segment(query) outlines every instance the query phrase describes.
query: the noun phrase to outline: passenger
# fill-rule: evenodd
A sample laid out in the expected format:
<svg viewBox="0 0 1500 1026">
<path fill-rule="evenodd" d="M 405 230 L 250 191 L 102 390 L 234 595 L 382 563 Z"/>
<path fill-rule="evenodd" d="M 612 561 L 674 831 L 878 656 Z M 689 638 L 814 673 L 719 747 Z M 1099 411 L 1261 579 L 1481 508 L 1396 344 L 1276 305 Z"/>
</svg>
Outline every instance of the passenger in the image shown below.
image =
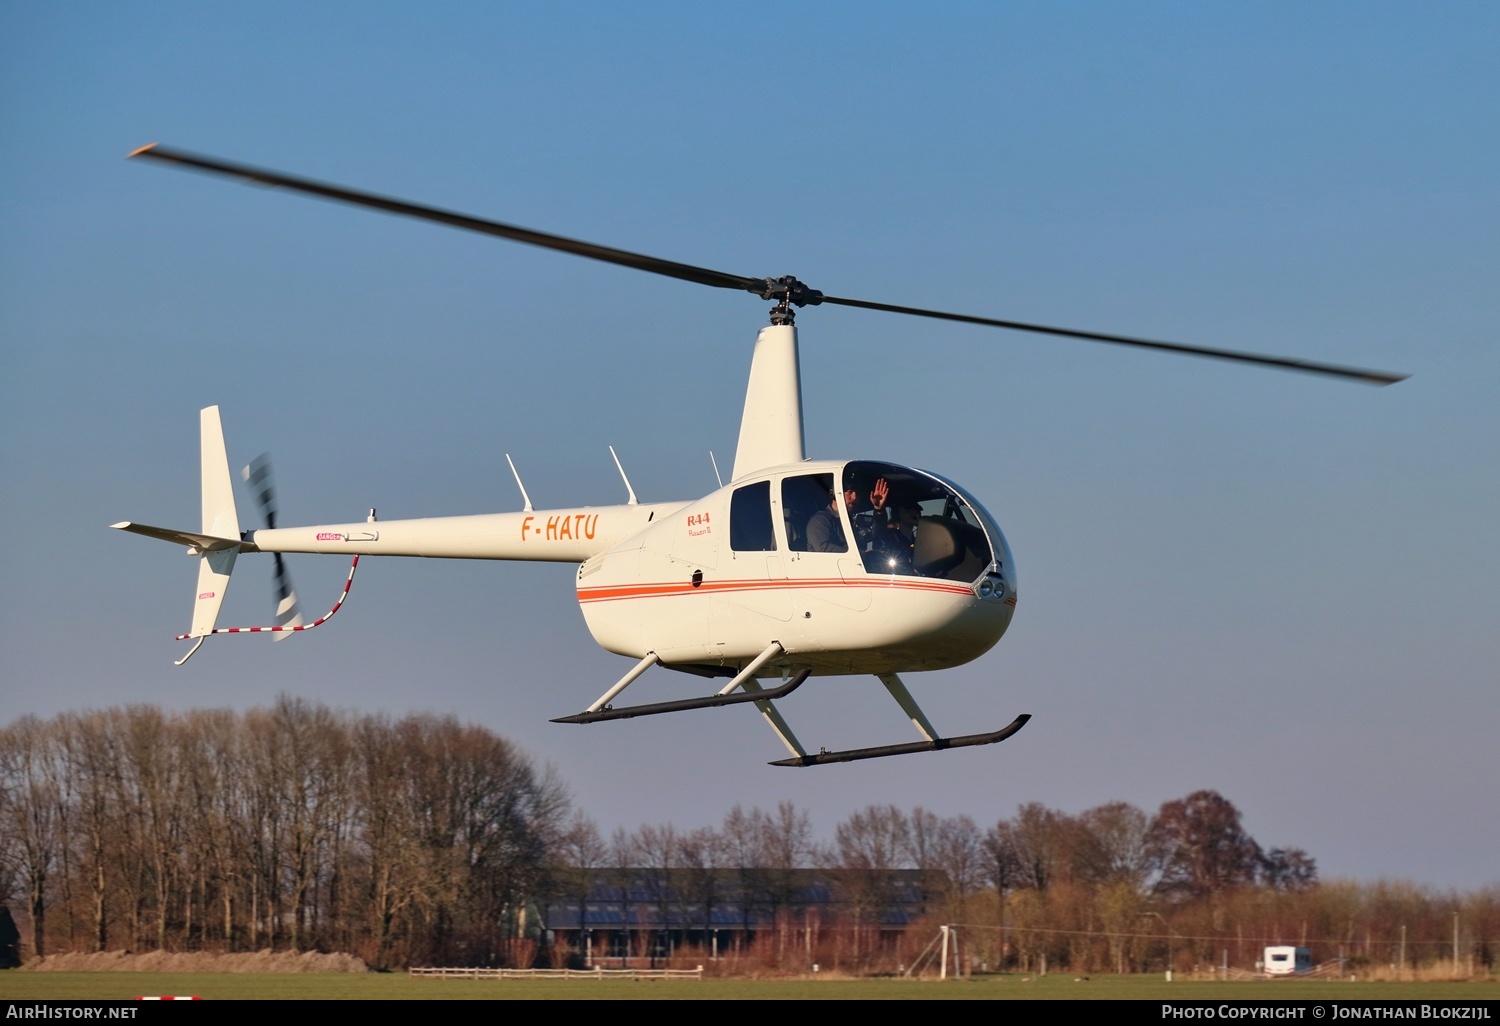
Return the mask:
<svg viewBox="0 0 1500 1026">
<path fill-rule="evenodd" d="M 838 511 L 836 498 L 830 493 L 829 504 L 818 511 L 809 519 L 806 530 L 807 551 L 820 552 L 846 552 L 848 548 Z M 855 493 L 849 490 L 846 494 L 846 503 L 852 503 Z"/>
<path fill-rule="evenodd" d="M 869 550 L 878 532 L 885 528 L 885 509 L 889 493 L 889 484 L 883 477 L 875 482 L 868 500 L 870 509 L 862 511 L 858 490 L 848 481 L 844 493 L 844 502 L 855 530 L 857 549 L 862 552 Z M 846 552 L 848 548 L 838 511 L 837 500 L 831 494 L 828 505 L 818 511 L 809 519 L 806 530 L 807 551 L 828 552 Z"/>
</svg>

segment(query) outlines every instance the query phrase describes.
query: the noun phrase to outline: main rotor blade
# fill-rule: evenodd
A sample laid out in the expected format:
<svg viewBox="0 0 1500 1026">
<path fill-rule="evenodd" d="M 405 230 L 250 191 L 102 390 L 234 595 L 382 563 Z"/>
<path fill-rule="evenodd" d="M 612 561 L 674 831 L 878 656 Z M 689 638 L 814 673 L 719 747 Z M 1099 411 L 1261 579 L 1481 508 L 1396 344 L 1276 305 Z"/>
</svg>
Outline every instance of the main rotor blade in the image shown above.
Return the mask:
<svg viewBox="0 0 1500 1026">
<path fill-rule="evenodd" d="M 251 183 L 284 188 L 327 199 L 495 236 L 714 287 L 754 292 L 763 287 L 759 280 L 711 270 L 466 215 L 241 164 L 176 150 L 153 143 L 132 152 L 128 157 L 154 160 L 245 180 Z"/>
<path fill-rule="evenodd" d="M 709 286 L 747 292 L 798 306 L 829 304 L 1185 354 L 1342 378 L 1383 386 L 1406 379 L 1404 375 L 1312 361 L 975 316 L 823 295 L 793 278 L 751 278 L 680 263 L 453 212 L 161 146 L 153 142 L 128 155 L 168 163 L 270 186 L 285 188 L 322 198 L 482 233 Z"/>
<path fill-rule="evenodd" d="M 1095 341 L 1261 365 L 1283 369 L 1350 379 L 1383 387 L 1406 379 L 1408 375 L 1336 365 L 1298 359 L 1078 330 L 1028 323 L 973 316 L 823 295 L 823 303 L 1036 333 Z"/>
</svg>

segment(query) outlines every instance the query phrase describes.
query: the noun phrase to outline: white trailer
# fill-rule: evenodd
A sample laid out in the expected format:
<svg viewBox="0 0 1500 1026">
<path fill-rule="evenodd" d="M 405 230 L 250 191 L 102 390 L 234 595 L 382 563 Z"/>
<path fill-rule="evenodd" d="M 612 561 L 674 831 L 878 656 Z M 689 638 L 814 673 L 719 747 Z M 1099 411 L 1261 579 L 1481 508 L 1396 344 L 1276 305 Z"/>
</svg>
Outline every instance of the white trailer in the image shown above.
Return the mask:
<svg viewBox="0 0 1500 1026">
<path fill-rule="evenodd" d="M 1281 976 L 1309 972 L 1313 967 L 1309 948 L 1284 945 L 1272 945 L 1265 948 L 1263 964 L 1265 973 L 1269 976 Z"/>
</svg>

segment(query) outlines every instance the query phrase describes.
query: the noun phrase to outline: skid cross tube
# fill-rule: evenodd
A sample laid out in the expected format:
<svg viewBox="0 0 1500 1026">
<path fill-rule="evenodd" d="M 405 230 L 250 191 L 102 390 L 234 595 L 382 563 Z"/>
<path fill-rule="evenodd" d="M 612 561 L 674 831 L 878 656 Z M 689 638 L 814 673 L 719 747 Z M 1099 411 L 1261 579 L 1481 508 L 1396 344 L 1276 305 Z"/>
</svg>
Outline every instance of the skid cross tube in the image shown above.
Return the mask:
<svg viewBox="0 0 1500 1026">
<path fill-rule="evenodd" d="M 994 732 L 916 742 L 834 752 L 823 752 L 771 762 L 768 765 L 799 767 L 860 760 L 997 743 L 1006 739 L 1021 729 L 1030 718 L 1030 714 L 1022 714 L 1005 727 Z"/>
<path fill-rule="evenodd" d="M 603 709 L 554 719 L 549 722 L 558 723 L 587 723 L 695 709 L 764 701 L 784 697 L 800 686 L 809 677 L 810 671 L 804 669 L 791 678 L 786 684 L 774 689 L 728 695 L 717 694 L 699 698 L 639 705 L 617 709 Z"/>
<path fill-rule="evenodd" d="M 592 713 L 604 708 L 628 686 L 648 669 L 658 661 L 658 657 L 654 651 L 648 653 L 623 677 L 595 702 L 589 706 L 586 712 Z"/>
</svg>

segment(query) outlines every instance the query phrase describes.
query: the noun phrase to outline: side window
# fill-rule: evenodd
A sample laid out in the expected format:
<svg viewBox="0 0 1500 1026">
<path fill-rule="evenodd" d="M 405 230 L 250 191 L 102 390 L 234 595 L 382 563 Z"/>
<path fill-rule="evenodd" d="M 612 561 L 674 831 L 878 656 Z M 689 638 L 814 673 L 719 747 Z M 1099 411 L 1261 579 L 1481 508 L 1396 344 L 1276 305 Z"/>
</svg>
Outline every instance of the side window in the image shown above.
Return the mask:
<svg viewBox="0 0 1500 1026">
<path fill-rule="evenodd" d="M 770 481 L 764 481 L 736 489 L 732 496 L 730 515 L 730 544 L 732 549 L 738 551 L 772 551 L 776 549 L 770 506 Z"/>
<path fill-rule="evenodd" d="M 848 548 L 839 514 L 833 507 L 833 474 L 826 473 L 788 477 L 782 481 L 782 507 L 789 547 L 792 551 L 845 552 Z"/>
</svg>

